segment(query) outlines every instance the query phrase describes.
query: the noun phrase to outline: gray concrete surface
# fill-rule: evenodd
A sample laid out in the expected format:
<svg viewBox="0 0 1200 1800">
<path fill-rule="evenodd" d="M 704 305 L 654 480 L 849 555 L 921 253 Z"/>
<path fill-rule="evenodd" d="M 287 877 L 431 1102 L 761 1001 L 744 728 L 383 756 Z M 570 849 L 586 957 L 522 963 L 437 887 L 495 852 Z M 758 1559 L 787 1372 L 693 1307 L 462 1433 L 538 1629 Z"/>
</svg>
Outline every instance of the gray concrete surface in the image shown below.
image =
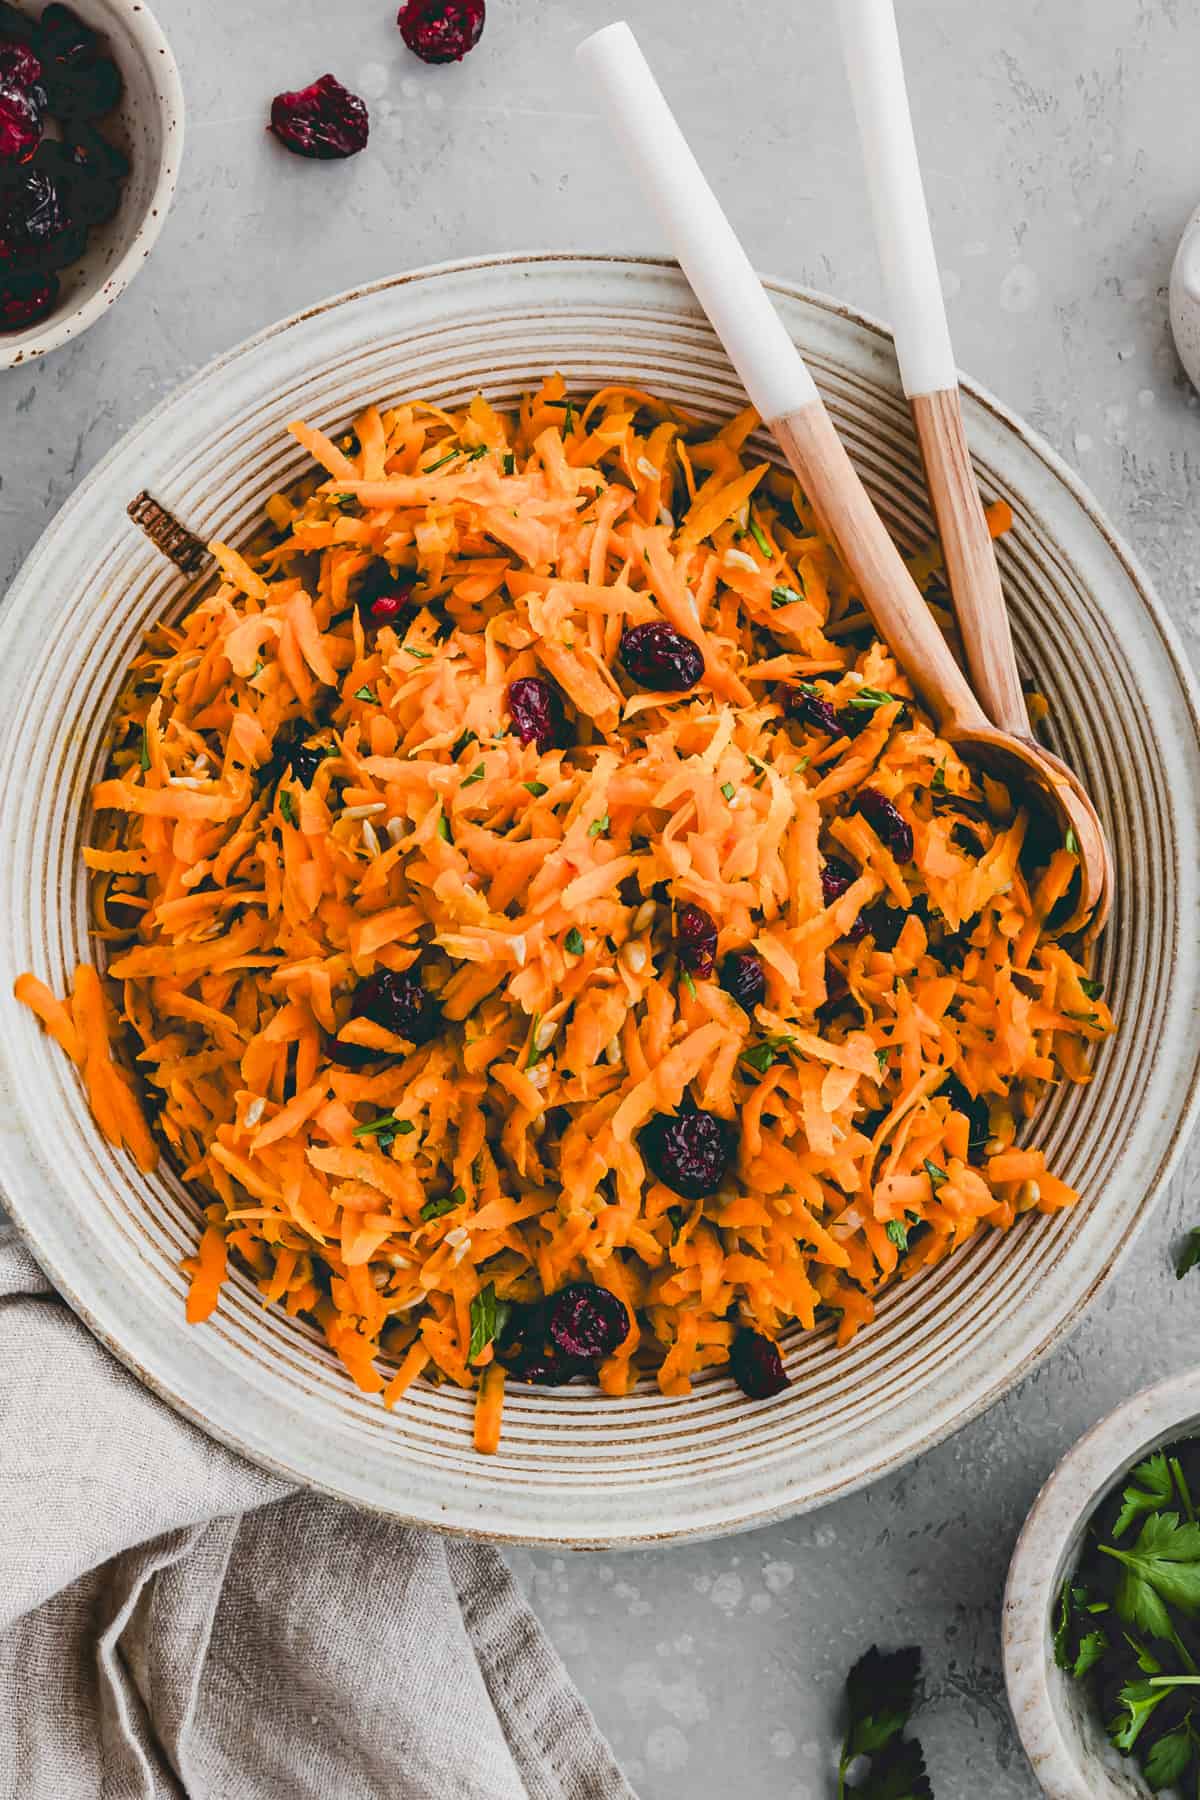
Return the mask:
<svg viewBox="0 0 1200 1800">
<path fill-rule="evenodd" d="M 461 68 L 425 70 L 403 51 L 388 0 L 154 0 L 181 62 L 190 108 L 189 143 L 177 206 L 148 270 L 102 325 L 42 366 L 0 377 L 0 591 L 77 480 L 148 406 L 216 352 L 306 301 L 409 265 L 501 248 L 659 249 L 656 233 L 620 170 L 570 57 L 575 41 L 619 11 L 621 0 L 495 0 L 482 46 Z M 1008 1400 L 911 1470 L 825 1512 L 736 1540 L 679 1551 L 567 1558 L 515 1553 L 512 1563 L 646 1800 L 825 1800 L 841 1675 L 870 1641 L 920 1641 L 928 1654 L 929 1698 L 920 1724 L 939 1800 L 1030 1800 L 1036 1793 L 1006 1714 L 998 1656 L 998 1611 L 1006 1562 L 1022 1517 L 1044 1475 L 1081 1430 L 1138 1386 L 1200 1354 L 1200 1275 L 1177 1288 L 1167 1263 L 1171 1238 L 1200 1215 L 1196 1153 L 1083 1328 Z M 1198 402 L 1176 368 L 1165 326 L 1165 286 L 1175 239 L 1200 193 L 1200 9 L 1189 0 L 1010 0 L 988 9 L 960 0 L 898 0 L 959 360 L 1032 421 L 1076 467 L 1138 549 L 1195 655 L 1199 642 Z M 848 106 L 826 0 L 627 0 L 626 8 L 760 266 L 879 309 L 878 284 Z M 269 96 L 330 69 L 372 102 L 371 151 L 346 167 L 316 167 L 285 157 L 261 131 Z"/>
</svg>

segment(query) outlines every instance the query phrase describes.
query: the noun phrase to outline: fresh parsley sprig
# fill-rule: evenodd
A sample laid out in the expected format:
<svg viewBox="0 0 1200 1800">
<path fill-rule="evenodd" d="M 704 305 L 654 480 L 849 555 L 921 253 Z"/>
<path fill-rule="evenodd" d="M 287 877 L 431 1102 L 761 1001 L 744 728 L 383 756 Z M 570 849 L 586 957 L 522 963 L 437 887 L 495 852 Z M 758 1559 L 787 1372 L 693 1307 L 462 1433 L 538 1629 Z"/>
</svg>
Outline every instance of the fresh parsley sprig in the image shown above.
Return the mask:
<svg viewBox="0 0 1200 1800">
<path fill-rule="evenodd" d="M 919 1741 L 902 1736 L 917 1705 L 921 1671 L 921 1651 L 911 1646 L 886 1654 L 873 1645 L 850 1671 L 846 1683 L 847 1724 L 838 1764 L 838 1800 L 934 1800 Z M 868 1774 L 851 1788 L 847 1779 L 852 1766 L 862 1758 L 870 1758 Z"/>
<path fill-rule="evenodd" d="M 1192 1496 L 1200 1446 L 1187 1442 L 1155 1451 L 1130 1472 L 1121 1487 L 1101 1504 L 1091 1522 L 1080 1567 L 1062 1587 L 1052 1631 L 1056 1663 L 1106 1703 L 1104 1713 L 1109 1740 L 1121 1754 L 1135 1757 L 1152 1791 L 1169 1787 L 1200 1795 L 1200 1635 L 1200 1531 Z"/>
</svg>

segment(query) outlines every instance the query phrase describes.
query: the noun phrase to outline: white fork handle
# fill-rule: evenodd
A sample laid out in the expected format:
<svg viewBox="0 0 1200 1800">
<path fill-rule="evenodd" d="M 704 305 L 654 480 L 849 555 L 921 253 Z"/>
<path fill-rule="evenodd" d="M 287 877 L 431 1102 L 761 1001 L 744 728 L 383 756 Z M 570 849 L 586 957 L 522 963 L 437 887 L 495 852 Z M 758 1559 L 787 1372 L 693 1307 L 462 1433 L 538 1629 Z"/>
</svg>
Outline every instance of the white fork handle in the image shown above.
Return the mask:
<svg viewBox="0 0 1200 1800">
<path fill-rule="evenodd" d="M 956 388 L 957 376 L 909 106 L 893 0 L 837 0 L 844 54 L 854 105 L 901 376 L 906 395 L 910 397 Z"/>
<path fill-rule="evenodd" d="M 607 111 L 643 191 L 649 196 L 685 273 L 737 371 L 753 405 L 768 424 L 818 400 L 815 384 L 689 147 L 628 25 L 619 21 L 583 40 L 576 55 L 598 84 L 607 102 Z"/>
</svg>

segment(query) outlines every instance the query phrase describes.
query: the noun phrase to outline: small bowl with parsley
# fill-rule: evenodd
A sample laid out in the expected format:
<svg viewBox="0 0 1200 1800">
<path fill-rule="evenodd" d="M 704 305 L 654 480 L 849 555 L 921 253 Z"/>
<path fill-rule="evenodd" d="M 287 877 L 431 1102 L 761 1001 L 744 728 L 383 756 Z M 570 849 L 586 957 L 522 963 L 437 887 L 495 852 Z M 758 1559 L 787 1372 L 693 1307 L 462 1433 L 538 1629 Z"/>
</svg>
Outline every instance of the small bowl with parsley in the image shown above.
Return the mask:
<svg viewBox="0 0 1200 1800">
<path fill-rule="evenodd" d="M 1004 1658 L 1010 1705 L 1027 1754 L 1045 1793 L 1053 1800 L 1106 1800 L 1160 1794 L 1167 1800 L 1200 1800 L 1200 1370 L 1173 1376 L 1127 1402 L 1090 1431 L 1059 1464 L 1034 1504 L 1012 1559 L 1004 1606 Z"/>
</svg>

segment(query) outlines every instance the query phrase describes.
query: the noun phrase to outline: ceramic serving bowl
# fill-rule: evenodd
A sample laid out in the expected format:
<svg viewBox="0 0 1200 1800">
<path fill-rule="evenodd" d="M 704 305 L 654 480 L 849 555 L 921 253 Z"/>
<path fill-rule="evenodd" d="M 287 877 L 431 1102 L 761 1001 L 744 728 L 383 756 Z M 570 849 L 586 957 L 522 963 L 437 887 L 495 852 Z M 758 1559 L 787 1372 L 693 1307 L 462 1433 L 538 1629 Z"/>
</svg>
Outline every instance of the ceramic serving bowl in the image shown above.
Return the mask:
<svg viewBox="0 0 1200 1800">
<path fill-rule="evenodd" d="M 1009 1701 L 1026 1753 L 1048 1800 L 1121 1800 L 1152 1794 L 1134 1759 L 1121 1757 L 1108 1742 L 1089 1690 L 1054 1665 L 1053 1617 L 1063 1583 L 1075 1570 L 1087 1524 L 1098 1505 L 1146 1455 L 1200 1431 L 1200 1369 L 1172 1377 L 1132 1398 L 1099 1423 L 1064 1457 L 1044 1486 L 1027 1519 L 1012 1560 L 1004 1601 L 1003 1650 Z"/>
<path fill-rule="evenodd" d="M 85 257 L 62 273 L 59 303 L 46 319 L 24 331 L 0 335 L 0 369 L 26 364 L 79 336 L 115 303 L 149 256 L 157 240 L 174 195 L 183 148 L 184 100 L 178 69 L 166 39 L 151 10 L 140 0 L 72 0 L 73 9 L 87 25 L 104 37 L 124 79 L 124 91 L 119 107 L 97 125 L 129 158 L 132 170 L 123 190 L 119 211 L 111 221 L 90 231 Z M 45 0 L 13 0 L 20 10 L 39 17 Z"/>
<path fill-rule="evenodd" d="M 734 373 L 674 266 L 630 259 L 542 255 L 451 265 L 380 283 L 287 320 L 216 364 L 152 414 L 83 484 L 27 562 L 0 622 L 0 1173 L 11 1209 L 55 1282 L 99 1335 L 179 1410 L 256 1460 L 351 1501 L 445 1528 L 537 1542 L 613 1544 L 717 1533 L 818 1505 L 902 1464 L 993 1401 L 1059 1338 L 1105 1279 L 1142 1221 L 1179 1145 L 1197 1090 L 1200 914 L 1200 747 L 1195 700 L 1176 639 L 1128 553 L 1051 450 L 969 383 L 964 405 L 985 494 L 1010 501 L 1016 521 L 1000 552 L 1020 650 L 1050 701 L 1055 741 L 1097 798 L 1115 849 L 1118 893 L 1098 968 L 1122 1028 L 1087 1087 L 1055 1090 L 1035 1122 L 1036 1139 L 1085 1198 L 1071 1214 L 1027 1218 L 1007 1236 L 982 1235 L 943 1266 L 885 1295 L 876 1322 L 840 1354 L 826 1332 L 787 1341 L 788 1390 L 775 1401 L 753 1404 L 724 1375 L 706 1375 L 688 1398 L 664 1398 L 652 1384 L 620 1400 L 587 1389 L 509 1388 L 500 1455 L 481 1459 L 471 1450 L 471 1395 L 417 1383 L 392 1414 L 351 1386 L 314 1331 L 263 1305 L 249 1280 L 236 1275 L 209 1325 L 187 1329 L 179 1261 L 196 1243 L 197 1201 L 168 1170 L 147 1178 L 99 1138 L 69 1064 L 9 996 L 14 975 L 31 967 L 59 990 L 87 945 L 86 895 L 79 855 L 115 692 L 146 626 L 187 603 L 188 585 L 126 517 L 126 504 L 144 488 L 202 536 L 243 541 L 267 497 L 306 466 L 284 425 L 298 415 L 336 431 L 368 401 L 425 396 L 456 406 L 478 389 L 502 404 L 555 368 L 578 393 L 618 380 L 654 390 L 707 417 L 726 417 L 745 403 Z M 775 284 L 774 296 L 823 389 L 851 452 L 901 542 L 915 547 L 932 527 L 888 334 L 830 300 Z"/>
<path fill-rule="evenodd" d="M 1200 206 L 1189 219 L 1173 262 L 1169 287 L 1169 316 L 1179 357 L 1193 385 L 1200 391 Z"/>
</svg>

